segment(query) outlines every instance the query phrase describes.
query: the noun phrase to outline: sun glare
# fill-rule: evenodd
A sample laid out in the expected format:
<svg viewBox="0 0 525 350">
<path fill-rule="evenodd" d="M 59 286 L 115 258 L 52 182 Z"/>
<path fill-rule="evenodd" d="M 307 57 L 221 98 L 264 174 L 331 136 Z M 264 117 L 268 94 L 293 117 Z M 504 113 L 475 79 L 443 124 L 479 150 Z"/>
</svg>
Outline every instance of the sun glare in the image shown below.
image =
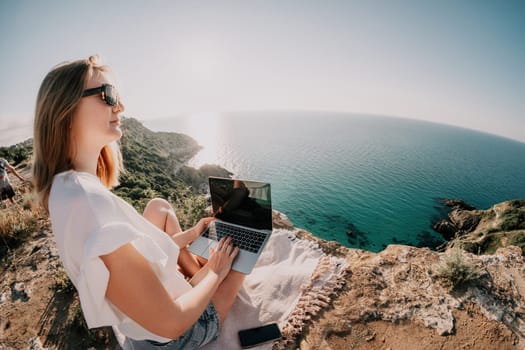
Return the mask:
<svg viewBox="0 0 525 350">
<path fill-rule="evenodd" d="M 198 114 L 192 114 L 190 118 L 189 116 L 187 133 L 193 137 L 203 148 L 190 162 L 189 165 L 197 168 L 205 164 L 219 164 L 219 149 L 220 151 L 219 138 L 221 125 L 220 120 L 221 116 L 216 113 L 200 113 Z"/>
</svg>

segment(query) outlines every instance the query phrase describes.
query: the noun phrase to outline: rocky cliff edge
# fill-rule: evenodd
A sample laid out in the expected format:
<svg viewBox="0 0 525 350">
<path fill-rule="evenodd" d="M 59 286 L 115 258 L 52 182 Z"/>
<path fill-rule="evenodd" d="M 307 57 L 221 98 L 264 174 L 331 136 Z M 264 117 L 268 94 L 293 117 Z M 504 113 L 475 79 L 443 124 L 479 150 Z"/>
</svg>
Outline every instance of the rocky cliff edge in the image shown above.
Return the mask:
<svg viewBox="0 0 525 350">
<path fill-rule="evenodd" d="M 376 253 L 343 247 L 336 243 L 324 241 L 303 230 L 295 228 L 284 214 L 276 213 L 273 218 L 276 226 L 291 229 L 300 237 L 317 241 L 326 253 L 345 256 L 349 264 L 346 286 L 335 297 L 330 309 L 315 318 L 304 330 L 296 347 L 304 349 L 523 349 L 525 345 L 525 272 L 524 259 L 521 248 L 512 245 L 496 249 L 492 255 L 476 255 L 459 249 L 452 245 L 442 252 L 402 245 L 389 245 L 383 252 Z M 494 227 L 503 224 L 500 216 L 494 215 L 492 224 L 486 216 L 481 221 L 484 227 Z M 501 208 L 515 207 L 515 203 L 504 202 L 494 207 Z"/>
</svg>

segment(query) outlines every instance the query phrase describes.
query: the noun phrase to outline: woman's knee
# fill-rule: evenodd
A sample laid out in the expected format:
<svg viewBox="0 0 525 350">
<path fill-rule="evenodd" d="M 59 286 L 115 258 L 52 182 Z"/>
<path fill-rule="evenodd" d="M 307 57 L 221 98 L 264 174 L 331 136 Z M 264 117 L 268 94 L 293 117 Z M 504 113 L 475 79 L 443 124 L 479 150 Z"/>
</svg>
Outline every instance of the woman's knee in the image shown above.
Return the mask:
<svg viewBox="0 0 525 350">
<path fill-rule="evenodd" d="M 165 213 L 166 211 L 173 210 L 173 209 L 170 203 L 164 199 L 160 198 L 154 198 L 149 201 L 146 206 L 144 210 L 144 214 L 145 214 L 149 212 Z"/>
<path fill-rule="evenodd" d="M 143 215 L 146 219 L 161 229 L 165 230 L 166 223 L 170 211 L 174 211 L 170 204 L 165 200 L 160 198 L 156 198 L 149 201 L 146 206 L 144 210 Z"/>
</svg>

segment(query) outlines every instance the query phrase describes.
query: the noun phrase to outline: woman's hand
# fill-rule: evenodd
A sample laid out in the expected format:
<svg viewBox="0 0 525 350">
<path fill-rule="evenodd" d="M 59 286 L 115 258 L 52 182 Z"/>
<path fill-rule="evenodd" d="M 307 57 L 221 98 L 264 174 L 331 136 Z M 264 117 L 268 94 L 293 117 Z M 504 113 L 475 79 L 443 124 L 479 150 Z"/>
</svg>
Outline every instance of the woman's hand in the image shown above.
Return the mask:
<svg viewBox="0 0 525 350">
<path fill-rule="evenodd" d="M 219 242 L 216 248 L 210 248 L 210 256 L 207 265 L 210 270 L 216 273 L 221 281 L 225 278 L 231 269 L 232 262 L 237 255 L 239 251 L 239 247 L 234 247 L 231 237 L 223 237 Z"/>
<path fill-rule="evenodd" d="M 204 231 L 208 226 L 209 224 L 215 220 L 215 218 L 213 217 L 207 217 L 199 220 L 199 221 L 193 228 L 194 233 L 194 237 L 193 240 L 197 239 Z"/>
</svg>

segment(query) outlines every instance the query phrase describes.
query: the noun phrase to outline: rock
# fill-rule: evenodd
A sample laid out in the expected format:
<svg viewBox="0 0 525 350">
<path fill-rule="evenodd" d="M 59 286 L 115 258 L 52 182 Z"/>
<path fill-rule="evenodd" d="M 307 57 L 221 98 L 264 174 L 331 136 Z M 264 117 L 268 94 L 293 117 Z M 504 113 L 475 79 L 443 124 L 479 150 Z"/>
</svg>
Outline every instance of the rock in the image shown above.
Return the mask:
<svg viewBox="0 0 525 350">
<path fill-rule="evenodd" d="M 291 230 L 294 228 L 293 224 L 288 217 L 284 214 L 276 210 L 273 210 L 272 213 L 273 228 L 279 228 Z"/>
<path fill-rule="evenodd" d="M 13 301 L 20 300 L 24 302 L 26 302 L 30 299 L 28 295 L 24 289 L 25 288 L 24 283 L 20 282 L 12 284 L 11 289 L 11 300 Z"/>
<path fill-rule="evenodd" d="M 445 219 L 434 224 L 432 228 L 437 232 L 441 234 L 445 240 L 449 240 L 453 239 L 458 231 L 458 229 L 455 225 Z"/>
<path fill-rule="evenodd" d="M 464 201 L 460 199 L 445 199 L 443 202 L 444 205 L 450 208 L 454 209 L 471 210 L 475 210 L 476 208 L 470 205 Z"/>
<path fill-rule="evenodd" d="M 441 251 L 456 246 L 466 251 L 477 254 L 493 254 L 500 247 L 506 247 L 512 245 L 520 247 L 525 252 L 525 206 L 522 205 L 525 201 L 521 200 L 512 200 L 499 203 L 486 210 L 473 210 L 461 209 L 459 203 L 448 215 L 448 220 L 449 224 L 444 221 L 440 221 L 433 225 L 433 229 L 444 237 L 449 242 L 436 248 Z M 454 225 L 458 231 L 455 234 L 451 233 Z M 456 205 L 457 203 L 453 201 L 448 205 Z"/>
<path fill-rule="evenodd" d="M 9 251 L 8 247 L 3 245 L 1 246 L 0 247 L 0 259 L 7 255 L 7 254 Z"/>
<path fill-rule="evenodd" d="M 467 233 L 473 231 L 477 226 L 481 219 L 480 215 L 475 213 L 471 211 L 459 209 L 455 209 L 449 214 L 449 218 L 452 224 L 459 230 L 467 232 Z"/>
<path fill-rule="evenodd" d="M 368 342 L 370 342 L 374 340 L 376 336 L 376 335 L 377 334 L 373 333 L 367 337 L 366 338 L 365 340 Z"/>
<path fill-rule="evenodd" d="M 28 349 L 31 350 L 44 350 L 47 348 L 44 348 L 39 337 L 37 335 L 29 340 Z"/>
<path fill-rule="evenodd" d="M 517 259 L 523 255 L 523 251 L 520 247 L 514 246 L 509 246 L 507 247 L 502 247 L 498 248 L 494 255 L 500 255 L 505 257 L 506 258 L 512 258 Z"/>
<path fill-rule="evenodd" d="M 445 240 L 449 241 L 453 239 L 458 235 L 459 231 L 463 231 L 461 234 L 474 231 L 481 220 L 483 211 L 476 211 L 474 207 L 459 199 L 446 199 L 442 203 L 453 210 L 448 215 L 448 220 L 442 220 L 437 222 L 432 226 L 433 230 L 441 234 Z"/>
<path fill-rule="evenodd" d="M 319 347 L 327 332 L 343 334 L 337 324 L 343 315 L 347 322 L 360 325 L 367 324 L 368 330 L 365 334 L 353 331 L 344 333 L 344 339 L 360 339 L 369 343 L 371 348 L 384 348 L 393 345 L 390 339 L 387 345 L 382 339 L 382 333 L 374 332 L 375 328 L 370 325 L 369 321 L 385 321 L 394 325 L 402 320 L 406 326 L 412 322 L 422 324 L 435 330 L 435 335 L 457 337 L 459 328 L 463 338 L 470 326 L 463 323 L 457 323 L 456 311 L 468 309 L 476 312 L 475 316 L 477 324 L 484 324 L 484 330 L 505 329 L 518 339 L 520 345 L 525 339 L 525 320 L 523 314 L 525 307 L 525 270 L 523 266 L 525 259 L 519 247 L 510 247 L 498 249 L 496 255 L 480 256 L 464 252 L 461 258 L 484 270 L 487 274 L 478 285 L 465 285 L 464 292 L 452 294 L 444 288 L 436 277 L 443 260 L 450 255 L 450 252 L 436 252 L 428 249 L 397 245 L 390 245 L 380 253 L 373 253 L 355 249 L 345 248 L 350 271 L 347 283 L 348 289 L 342 291 L 334 302 L 332 311 L 326 312 L 305 337 L 313 349 Z M 476 348 L 502 348 L 497 346 L 482 346 Z M 503 342 L 505 336 L 499 334 L 499 339 Z M 396 348 L 407 348 L 397 343 Z M 442 341 L 436 338 L 434 345 Z M 333 343 L 342 344 L 340 340 Z"/>
</svg>

